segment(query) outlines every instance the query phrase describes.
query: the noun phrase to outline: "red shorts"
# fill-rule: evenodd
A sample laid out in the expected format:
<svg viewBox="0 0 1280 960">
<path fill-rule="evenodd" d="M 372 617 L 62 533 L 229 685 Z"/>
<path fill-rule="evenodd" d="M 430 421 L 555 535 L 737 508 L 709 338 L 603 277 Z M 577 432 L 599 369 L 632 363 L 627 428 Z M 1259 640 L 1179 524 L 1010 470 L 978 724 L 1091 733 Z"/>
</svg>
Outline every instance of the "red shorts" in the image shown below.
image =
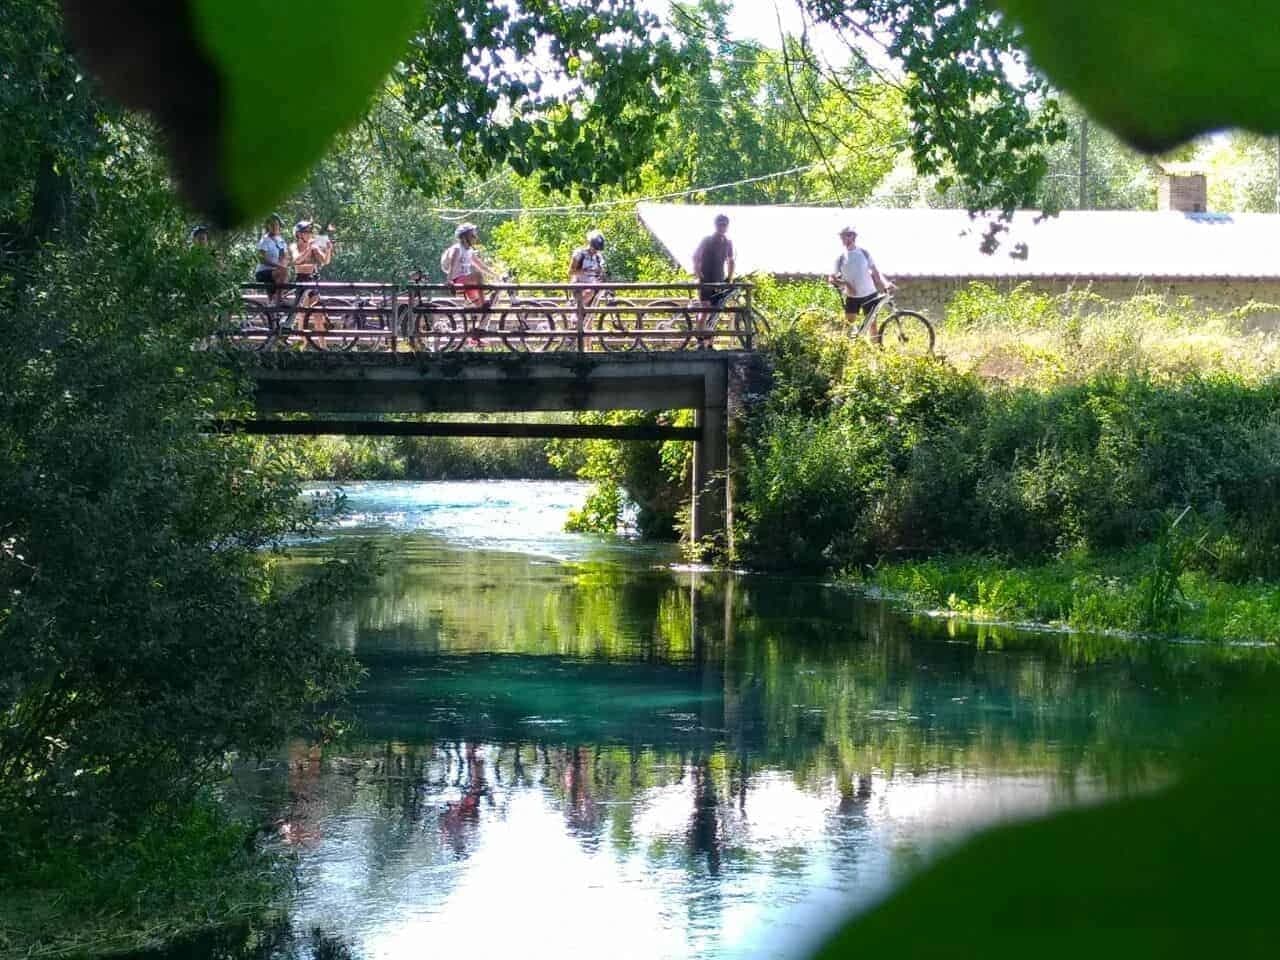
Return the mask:
<svg viewBox="0 0 1280 960">
<path fill-rule="evenodd" d="M 464 298 L 474 305 L 481 306 L 484 302 L 484 297 L 480 286 L 472 277 L 459 276 L 451 279 L 451 284 L 460 291 Z"/>
</svg>

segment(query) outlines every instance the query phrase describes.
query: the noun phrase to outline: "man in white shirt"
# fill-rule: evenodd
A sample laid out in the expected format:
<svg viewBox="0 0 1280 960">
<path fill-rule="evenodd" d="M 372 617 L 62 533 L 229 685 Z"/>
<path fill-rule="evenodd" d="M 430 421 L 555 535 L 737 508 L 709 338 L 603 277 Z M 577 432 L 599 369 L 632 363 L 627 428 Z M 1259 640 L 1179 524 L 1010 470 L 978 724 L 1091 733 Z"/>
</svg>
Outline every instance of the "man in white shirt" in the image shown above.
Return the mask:
<svg viewBox="0 0 1280 960">
<path fill-rule="evenodd" d="M 846 319 L 852 329 L 856 328 L 859 313 L 871 313 L 876 305 L 887 293 L 895 288 L 893 283 L 882 278 L 869 252 L 856 245 L 856 232 L 852 226 L 846 226 L 838 234 L 845 248 L 837 259 L 834 273 L 827 279 L 844 294 Z M 873 319 L 869 331 L 872 342 L 879 343 L 879 332 Z"/>
</svg>

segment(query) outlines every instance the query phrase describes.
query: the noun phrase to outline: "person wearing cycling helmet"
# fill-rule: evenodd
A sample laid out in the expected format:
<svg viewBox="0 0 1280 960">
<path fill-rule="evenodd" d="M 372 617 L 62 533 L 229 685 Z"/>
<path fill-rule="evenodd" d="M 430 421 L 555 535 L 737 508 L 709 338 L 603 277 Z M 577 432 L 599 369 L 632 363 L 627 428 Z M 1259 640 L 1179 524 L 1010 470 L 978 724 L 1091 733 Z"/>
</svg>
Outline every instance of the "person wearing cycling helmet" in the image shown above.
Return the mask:
<svg viewBox="0 0 1280 960">
<path fill-rule="evenodd" d="M 839 233 L 844 249 L 835 262 L 834 271 L 827 280 L 843 294 L 846 319 L 852 329 L 856 329 L 859 313 L 870 314 L 878 303 L 895 285 L 881 276 L 872 257 L 867 250 L 856 245 L 857 233 L 851 225 L 842 228 Z M 876 344 L 879 340 L 878 326 L 873 318 L 868 330 L 871 341 Z"/>
<path fill-rule="evenodd" d="M 189 240 L 191 245 L 199 247 L 209 247 L 211 241 L 208 227 L 202 224 L 192 227 L 189 233 Z"/>
<path fill-rule="evenodd" d="M 569 274 L 570 282 L 574 284 L 598 284 L 603 282 L 606 273 L 604 256 L 605 240 L 603 233 L 596 228 L 586 234 L 586 245 L 575 250 L 571 257 Z M 579 298 L 584 306 L 590 306 L 598 296 L 600 291 L 596 289 L 578 291 Z"/>
<path fill-rule="evenodd" d="M 288 282 L 289 252 L 288 245 L 282 234 L 283 219 L 277 214 L 273 214 L 264 221 L 264 232 L 258 243 L 257 250 L 259 264 L 254 275 L 254 282 L 267 285 L 268 303 L 278 304 L 280 299 L 280 286 Z"/>
<path fill-rule="evenodd" d="M 441 258 L 441 268 L 450 284 L 457 288 L 470 303 L 477 307 L 482 307 L 486 304 L 481 288 L 486 277 L 496 276 L 496 272 L 482 260 L 475 248 L 478 237 L 478 227 L 468 222 L 459 225 L 455 230 L 455 243 L 446 249 Z"/>
<path fill-rule="evenodd" d="M 295 240 L 290 246 L 290 254 L 294 265 L 296 283 L 319 281 L 321 269 L 329 263 L 332 257 L 332 246 L 327 244 L 323 245 L 314 242 L 314 226 L 310 220 L 302 220 L 295 224 L 294 230 Z"/>
<path fill-rule="evenodd" d="M 319 281 L 321 269 L 332 260 L 333 246 L 315 243 L 313 223 L 309 220 L 301 220 L 295 224 L 294 231 L 295 240 L 290 246 L 290 254 L 294 267 L 296 283 L 314 283 Z M 302 310 L 302 324 L 304 329 L 310 329 L 325 333 L 329 328 L 329 319 L 322 309 L 323 305 L 317 288 L 307 289 L 297 304 Z M 327 342 L 321 337 L 311 341 L 318 349 L 327 349 Z"/>
</svg>

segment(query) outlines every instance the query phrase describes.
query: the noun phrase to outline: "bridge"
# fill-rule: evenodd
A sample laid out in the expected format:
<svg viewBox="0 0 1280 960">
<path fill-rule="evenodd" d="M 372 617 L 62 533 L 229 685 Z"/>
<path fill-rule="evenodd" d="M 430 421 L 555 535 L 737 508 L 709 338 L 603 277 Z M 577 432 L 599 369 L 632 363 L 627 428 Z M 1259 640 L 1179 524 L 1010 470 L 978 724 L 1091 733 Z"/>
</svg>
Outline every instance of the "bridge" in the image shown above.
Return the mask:
<svg viewBox="0 0 1280 960">
<path fill-rule="evenodd" d="M 699 301 L 693 284 L 501 285 L 463 296 L 455 288 L 420 284 L 300 284 L 273 291 L 258 285 L 245 288 L 240 308 L 220 337 L 221 347 L 247 358 L 256 389 L 256 419 L 221 423 L 220 428 L 275 435 L 469 436 L 682 441 L 694 443 L 689 537 L 697 544 L 731 553 L 733 533 L 732 451 L 743 402 L 760 373 L 755 315 L 747 286 L 731 301 L 715 308 Z M 610 411 L 694 411 L 693 427 L 658 424 L 625 426 L 572 423 L 472 423 L 424 418 L 423 414 Z"/>
</svg>

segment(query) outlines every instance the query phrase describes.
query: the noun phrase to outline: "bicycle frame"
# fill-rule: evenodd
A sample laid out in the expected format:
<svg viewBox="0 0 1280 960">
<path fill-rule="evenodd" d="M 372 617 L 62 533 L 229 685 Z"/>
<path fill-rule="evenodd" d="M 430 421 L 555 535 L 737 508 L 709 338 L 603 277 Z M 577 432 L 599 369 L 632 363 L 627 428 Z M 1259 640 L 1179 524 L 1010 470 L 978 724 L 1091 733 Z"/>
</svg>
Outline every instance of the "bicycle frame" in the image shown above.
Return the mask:
<svg viewBox="0 0 1280 960">
<path fill-rule="evenodd" d="M 897 311 L 895 300 L 895 294 L 891 292 L 886 292 L 877 299 L 869 311 L 861 311 L 862 319 L 850 334 L 850 338 L 858 338 L 866 332 L 873 321 L 877 321 L 877 331 L 880 319 L 892 317 Z M 832 288 L 839 301 L 843 313 L 845 305 L 845 297 L 842 291 L 833 285 Z"/>
</svg>

